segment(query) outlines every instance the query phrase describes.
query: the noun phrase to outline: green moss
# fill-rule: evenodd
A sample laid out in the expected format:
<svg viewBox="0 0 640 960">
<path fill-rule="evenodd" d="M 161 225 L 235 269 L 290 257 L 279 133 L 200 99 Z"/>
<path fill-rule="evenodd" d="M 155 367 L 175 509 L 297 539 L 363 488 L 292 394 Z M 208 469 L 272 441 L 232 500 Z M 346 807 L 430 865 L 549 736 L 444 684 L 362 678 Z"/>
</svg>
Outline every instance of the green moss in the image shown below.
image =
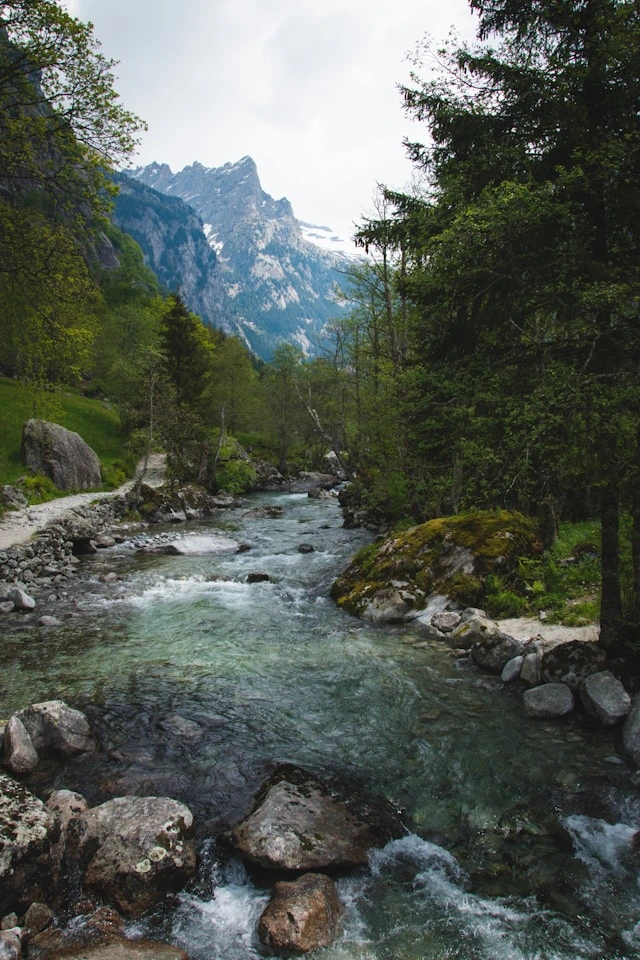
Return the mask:
<svg viewBox="0 0 640 960">
<path fill-rule="evenodd" d="M 392 581 L 405 581 L 416 595 L 416 603 L 431 593 L 444 593 L 463 606 L 471 606 L 483 602 L 485 576 L 496 571 L 506 575 L 517 568 L 518 557 L 535 555 L 540 550 L 535 523 L 521 514 L 504 511 L 483 511 L 441 518 L 394 533 L 381 542 L 360 551 L 342 576 L 333 584 L 332 595 L 339 605 L 353 613 L 361 614 L 368 601 L 379 591 L 388 588 Z"/>
</svg>

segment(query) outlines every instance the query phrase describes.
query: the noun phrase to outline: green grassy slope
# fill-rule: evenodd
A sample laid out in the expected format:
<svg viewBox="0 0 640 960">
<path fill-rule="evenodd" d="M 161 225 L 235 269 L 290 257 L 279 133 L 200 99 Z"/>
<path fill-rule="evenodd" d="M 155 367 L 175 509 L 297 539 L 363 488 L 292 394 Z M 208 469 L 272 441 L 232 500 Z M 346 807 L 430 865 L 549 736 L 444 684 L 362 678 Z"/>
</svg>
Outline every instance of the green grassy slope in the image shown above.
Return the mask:
<svg viewBox="0 0 640 960">
<path fill-rule="evenodd" d="M 118 485 L 131 470 L 132 464 L 128 462 L 118 415 L 99 401 L 83 397 L 79 393 L 70 391 L 55 397 L 56 412 L 48 417 L 68 429 L 76 432 L 94 449 L 101 461 L 106 487 Z M 5 377 L 0 377 L 0 484 L 13 484 L 28 472 L 21 463 L 20 452 L 22 428 L 25 421 L 33 415 L 33 396 L 30 390 L 16 381 Z"/>
</svg>

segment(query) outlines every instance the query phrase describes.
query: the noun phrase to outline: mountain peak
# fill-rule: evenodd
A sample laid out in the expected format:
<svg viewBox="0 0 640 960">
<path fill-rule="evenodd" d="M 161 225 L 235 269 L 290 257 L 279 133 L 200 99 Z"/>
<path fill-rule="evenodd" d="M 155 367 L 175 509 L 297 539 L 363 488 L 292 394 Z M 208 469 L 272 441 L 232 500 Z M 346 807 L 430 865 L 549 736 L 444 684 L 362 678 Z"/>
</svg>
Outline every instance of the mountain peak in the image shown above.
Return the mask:
<svg viewBox="0 0 640 960">
<path fill-rule="evenodd" d="M 236 331 L 257 354 L 267 359 L 280 341 L 296 342 L 311 354 L 319 348 L 327 322 L 342 312 L 333 292 L 344 270 L 345 254 L 336 235 L 327 228 L 300 225 L 287 198 L 276 200 L 262 189 L 255 161 L 248 155 L 219 167 L 208 168 L 197 161 L 168 177 L 166 165 L 152 164 L 133 174 L 142 182 L 187 203 L 200 217 L 209 246 L 218 256 L 217 262 Z"/>
</svg>

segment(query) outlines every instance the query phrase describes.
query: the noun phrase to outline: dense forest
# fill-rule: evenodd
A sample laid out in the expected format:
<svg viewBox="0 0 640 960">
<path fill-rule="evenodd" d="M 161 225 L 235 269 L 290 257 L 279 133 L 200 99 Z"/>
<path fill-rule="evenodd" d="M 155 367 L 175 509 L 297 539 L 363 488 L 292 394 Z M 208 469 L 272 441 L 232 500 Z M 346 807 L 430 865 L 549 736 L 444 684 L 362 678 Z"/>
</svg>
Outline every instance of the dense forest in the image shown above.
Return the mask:
<svg viewBox="0 0 640 960">
<path fill-rule="evenodd" d="M 110 400 L 121 417 L 123 466 L 150 449 L 166 449 L 173 476 L 238 493 L 251 484 L 250 467 L 233 453 L 236 440 L 277 464 L 283 474 L 319 465 L 332 448 L 352 483 L 352 492 L 369 516 L 386 523 L 418 522 L 468 510 L 504 507 L 538 517 L 547 543 L 561 519 L 601 521 L 602 641 L 635 637 L 640 616 L 640 397 L 638 377 L 640 98 L 640 16 L 631 0 L 470 0 L 478 19 L 478 42 L 418 46 L 411 83 L 401 90 L 405 111 L 424 126 L 423 142 L 406 143 L 419 185 L 412 194 L 381 188 L 375 218 L 363 221 L 356 237 L 364 258 L 346 274 L 339 297 L 350 306 L 332 326 L 325 355 L 311 360 L 284 342 L 269 365 L 256 360 L 239 340 L 204 325 L 146 269 L 139 246 L 109 223 L 113 169 L 131 154 L 144 124 L 121 106 L 113 89 L 113 64 L 103 58 L 91 27 L 71 17 L 53 0 L 0 3 L 0 370 L 30 386 L 34 412 L 47 416 L 61 386 Z"/>
</svg>

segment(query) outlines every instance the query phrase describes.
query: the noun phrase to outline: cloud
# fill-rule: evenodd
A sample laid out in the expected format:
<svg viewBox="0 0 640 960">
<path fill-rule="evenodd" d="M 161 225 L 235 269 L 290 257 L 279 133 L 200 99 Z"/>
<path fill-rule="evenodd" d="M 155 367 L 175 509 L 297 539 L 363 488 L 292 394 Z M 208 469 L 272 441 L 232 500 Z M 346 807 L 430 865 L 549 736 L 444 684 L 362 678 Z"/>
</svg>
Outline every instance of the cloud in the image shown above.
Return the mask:
<svg viewBox="0 0 640 960">
<path fill-rule="evenodd" d="M 168 0 L 68 0 L 69 11 L 84 20 L 92 20 L 106 56 L 119 60 L 117 87 L 125 104 L 149 123 L 138 162 L 167 162 L 176 170 L 195 160 L 214 167 L 248 154 L 256 160 L 264 189 L 276 197 L 287 195 L 300 219 L 325 222 L 346 233 L 369 207 L 378 180 L 402 188 L 412 175 L 401 142 L 412 129 L 402 112 L 396 84 L 408 80 L 407 53 L 426 32 L 443 37 L 454 20 L 468 33 L 470 21 L 465 0 L 451 0 L 447 5 L 428 0 L 323 0 L 198 0 L 188 0 L 180 5 Z"/>
</svg>

